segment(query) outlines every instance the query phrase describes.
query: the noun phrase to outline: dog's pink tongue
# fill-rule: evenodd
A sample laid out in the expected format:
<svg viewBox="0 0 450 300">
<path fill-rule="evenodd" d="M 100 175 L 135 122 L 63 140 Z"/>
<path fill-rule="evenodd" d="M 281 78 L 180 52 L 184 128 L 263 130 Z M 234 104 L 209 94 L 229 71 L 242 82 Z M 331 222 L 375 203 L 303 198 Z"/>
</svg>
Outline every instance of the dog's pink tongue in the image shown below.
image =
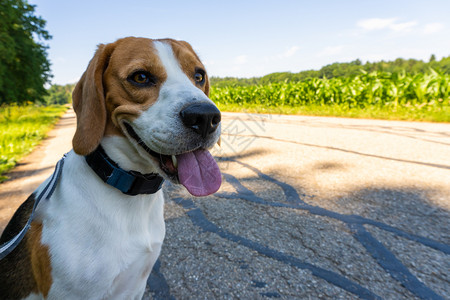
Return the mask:
<svg viewBox="0 0 450 300">
<path fill-rule="evenodd" d="M 178 155 L 177 154 L 178 168 L 178 175 L 180 181 L 193 196 L 207 196 L 217 191 L 221 184 L 221 174 L 218 166 L 211 154 L 206 150 L 200 149 L 195 151 Z"/>
</svg>

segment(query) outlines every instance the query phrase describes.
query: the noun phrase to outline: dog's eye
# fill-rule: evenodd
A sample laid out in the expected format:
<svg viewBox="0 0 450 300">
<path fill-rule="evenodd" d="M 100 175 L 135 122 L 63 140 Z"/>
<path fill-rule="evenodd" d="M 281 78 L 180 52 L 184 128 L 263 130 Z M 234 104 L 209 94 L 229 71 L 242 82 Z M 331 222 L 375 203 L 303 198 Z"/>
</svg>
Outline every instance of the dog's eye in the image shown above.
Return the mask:
<svg viewBox="0 0 450 300">
<path fill-rule="evenodd" d="M 203 75 L 199 73 L 196 73 L 194 77 L 195 81 L 198 82 L 202 82 L 203 80 Z"/>
<path fill-rule="evenodd" d="M 197 68 L 196 71 L 196 73 L 194 75 L 194 79 L 196 83 L 202 84 L 204 82 L 205 78 L 205 71 L 201 69 Z"/>
<path fill-rule="evenodd" d="M 148 72 L 144 71 L 137 71 L 133 73 L 128 77 L 128 81 L 139 86 L 144 86 L 153 85 L 155 84 L 155 80 L 152 75 Z"/>
<path fill-rule="evenodd" d="M 138 83 L 143 84 L 147 83 L 149 81 L 149 77 L 144 73 L 138 73 L 133 76 L 133 80 Z"/>
</svg>

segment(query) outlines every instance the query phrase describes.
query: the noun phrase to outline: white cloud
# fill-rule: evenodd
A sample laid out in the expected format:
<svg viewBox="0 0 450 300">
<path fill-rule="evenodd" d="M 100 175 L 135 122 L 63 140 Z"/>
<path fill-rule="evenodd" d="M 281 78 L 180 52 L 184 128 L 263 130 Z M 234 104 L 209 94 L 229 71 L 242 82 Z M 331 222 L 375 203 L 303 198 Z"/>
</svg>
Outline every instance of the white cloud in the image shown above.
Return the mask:
<svg viewBox="0 0 450 300">
<path fill-rule="evenodd" d="M 357 26 L 363 29 L 368 31 L 379 30 L 387 29 L 399 32 L 401 31 L 405 32 L 410 30 L 417 25 L 417 21 L 402 22 L 398 22 L 396 18 L 371 18 L 369 19 L 364 19 L 357 22 Z"/>
<path fill-rule="evenodd" d="M 441 23 L 435 22 L 436 23 L 432 23 L 426 24 L 423 30 L 424 33 L 427 34 L 432 34 L 441 31 L 444 27 L 445 26 Z"/>
<path fill-rule="evenodd" d="M 413 27 L 417 25 L 417 22 L 413 21 L 410 22 L 396 23 L 391 24 L 389 27 L 391 29 L 395 31 L 410 31 Z"/>
<path fill-rule="evenodd" d="M 371 19 L 367 19 L 361 20 L 357 22 L 357 26 L 363 29 L 368 30 L 378 30 L 387 28 L 392 24 L 394 23 L 396 19 L 394 18 L 389 19 L 375 18 L 369 18 Z"/>
</svg>

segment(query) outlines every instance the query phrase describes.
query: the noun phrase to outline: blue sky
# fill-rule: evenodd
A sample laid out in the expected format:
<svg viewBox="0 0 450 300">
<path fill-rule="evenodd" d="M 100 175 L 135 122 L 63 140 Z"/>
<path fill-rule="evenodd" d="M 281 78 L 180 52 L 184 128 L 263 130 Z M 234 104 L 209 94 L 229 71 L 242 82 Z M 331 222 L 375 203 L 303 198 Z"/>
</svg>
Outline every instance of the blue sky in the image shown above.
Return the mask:
<svg viewBox="0 0 450 300">
<path fill-rule="evenodd" d="M 53 37 L 48 43 L 54 83 L 63 84 L 76 82 L 82 74 L 99 43 L 108 43 L 125 36 L 139 36 L 153 38 L 172 38 L 185 40 L 191 43 L 202 59 L 210 76 L 230 76 L 245 77 L 260 76 L 273 72 L 289 71 L 294 72 L 311 69 L 316 69 L 334 62 L 347 62 L 359 58 L 364 62 L 368 61 L 391 60 L 399 57 L 428 60 L 432 53 L 439 59 L 450 54 L 450 0 L 371 1 L 367 0 L 351 1 L 299 1 L 230 0 L 224 1 L 171 1 L 61 0 L 30 0 L 30 4 L 36 4 L 36 13 L 48 22 L 46 28 Z"/>
</svg>

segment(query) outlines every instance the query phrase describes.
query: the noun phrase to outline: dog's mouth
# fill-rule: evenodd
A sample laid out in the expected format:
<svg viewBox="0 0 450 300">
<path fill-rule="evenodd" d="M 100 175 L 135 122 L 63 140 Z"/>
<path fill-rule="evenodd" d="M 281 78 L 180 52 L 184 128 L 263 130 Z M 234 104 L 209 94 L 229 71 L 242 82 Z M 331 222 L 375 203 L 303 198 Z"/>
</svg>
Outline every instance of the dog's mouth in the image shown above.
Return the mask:
<svg viewBox="0 0 450 300">
<path fill-rule="evenodd" d="M 149 154 L 159 162 L 159 167 L 173 182 L 182 184 L 193 196 L 206 196 L 216 192 L 220 188 L 221 182 L 221 174 L 216 162 L 208 150 L 202 148 L 176 155 L 167 155 L 156 152 L 147 146 L 129 123 L 123 122 L 128 134 L 132 138 Z"/>
<path fill-rule="evenodd" d="M 135 131 L 130 124 L 124 121 L 124 125 L 129 135 L 148 153 L 153 157 L 159 161 L 160 167 L 173 181 L 179 181 L 178 174 L 178 162 L 175 155 L 165 155 L 152 150 L 147 146 Z"/>
</svg>

